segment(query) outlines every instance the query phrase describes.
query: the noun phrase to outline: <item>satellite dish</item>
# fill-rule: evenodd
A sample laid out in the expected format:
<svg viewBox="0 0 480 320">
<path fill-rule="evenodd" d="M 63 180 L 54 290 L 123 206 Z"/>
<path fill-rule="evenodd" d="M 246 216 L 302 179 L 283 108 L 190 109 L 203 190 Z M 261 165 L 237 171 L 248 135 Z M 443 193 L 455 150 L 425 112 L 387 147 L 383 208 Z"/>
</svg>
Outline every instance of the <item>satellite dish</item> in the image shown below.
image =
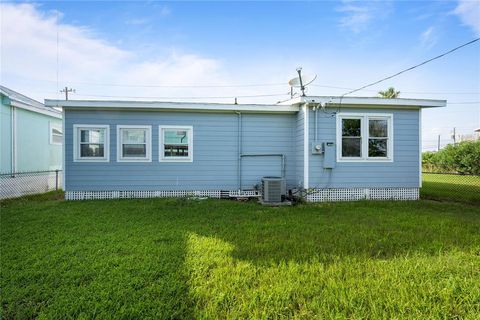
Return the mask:
<svg viewBox="0 0 480 320">
<path fill-rule="evenodd" d="M 306 74 L 301 76 L 302 81 L 300 81 L 300 77 L 296 77 L 292 79 L 288 82 L 289 85 L 293 87 L 297 87 L 306 86 L 313 82 L 316 79 L 317 75 L 315 74 Z"/>
<path fill-rule="evenodd" d="M 288 84 L 293 88 L 294 87 L 298 87 L 300 88 L 302 92 L 302 96 L 305 96 L 305 87 L 311 83 L 316 79 L 317 75 L 315 74 L 306 74 L 302 75 L 302 68 L 297 68 L 297 71 L 299 76 L 289 80 Z"/>
</svg>

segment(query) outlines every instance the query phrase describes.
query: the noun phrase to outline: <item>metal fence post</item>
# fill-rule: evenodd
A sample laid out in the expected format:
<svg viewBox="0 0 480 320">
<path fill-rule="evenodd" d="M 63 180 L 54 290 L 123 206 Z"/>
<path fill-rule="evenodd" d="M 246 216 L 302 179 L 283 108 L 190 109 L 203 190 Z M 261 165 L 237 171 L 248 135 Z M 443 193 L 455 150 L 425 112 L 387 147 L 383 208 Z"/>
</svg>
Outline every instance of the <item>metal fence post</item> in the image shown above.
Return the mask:
<svg viewBox="0 0 480 320">
<path fill-rule="evenodd" d="M 57 192 L 58 188 L 58 183 L 59 171 L 57 168 L 55 171 L 56 176 L 55 185 L 55 189 Z"/>
</svg>

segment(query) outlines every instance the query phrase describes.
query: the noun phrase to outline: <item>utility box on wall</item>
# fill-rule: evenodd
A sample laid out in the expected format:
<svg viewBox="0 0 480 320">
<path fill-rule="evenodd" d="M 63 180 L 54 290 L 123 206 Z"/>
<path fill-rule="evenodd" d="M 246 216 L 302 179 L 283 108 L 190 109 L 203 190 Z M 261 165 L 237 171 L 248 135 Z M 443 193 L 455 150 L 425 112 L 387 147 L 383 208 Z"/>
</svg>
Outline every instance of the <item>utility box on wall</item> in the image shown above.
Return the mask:
<svg viewBox="0 0 480 320">
<path fill-rule="evenodd" d="M 333 142 L 324 142 L 323 145 L 324 154 L 324 158 L 323 167 L 326 169 L 331 169 L 335 168 L 336 162 L 336 152 L 335 143 Z"/>
</svg>

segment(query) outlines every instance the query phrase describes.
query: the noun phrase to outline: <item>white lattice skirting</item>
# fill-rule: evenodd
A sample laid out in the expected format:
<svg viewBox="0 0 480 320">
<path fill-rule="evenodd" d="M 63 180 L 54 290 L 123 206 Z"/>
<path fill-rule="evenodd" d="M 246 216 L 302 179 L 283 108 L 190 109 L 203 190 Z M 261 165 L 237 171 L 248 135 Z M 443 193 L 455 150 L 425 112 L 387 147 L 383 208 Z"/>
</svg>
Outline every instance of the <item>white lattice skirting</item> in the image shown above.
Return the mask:
<svg viewBox="0 0 480 320">
<path fill-rule="evenodd" d="M 69 191 L 65 192 L 65 200 L 116 199 L 149 198 L 174 197 L 202 197 L 219 198 L 242 197 L 258 197 L 261 195 L 257 190 L 245 191 L 213 190 L 195 191 L 180 190 L 176 191 Z M 360 200 L 419 200 L 419 188 L 338 188 L 336 189 L 317 189 L 307 195 L 305 199 L 309 202 L 357 201 Z"/>
<path fill-rule="evenodd" d="M 317 189 L 307 195 L 306 200 L 309 202 L 321 202 L 344 201 L 373 200 L 419 200 L 419 188 L 338 188 L 336 189 Z"/>
<path fill-rule="evenodd" d="M 81 200 L 104 199 L 121 199 L 144 198 L 180 197 L 203 197 L 218 198 L 241 197 L 256 197 L 260 196 L 259 191 L 239 191 L 237 190 L 233 191 L 213 190 L 195 191 L 180 190 L 176 191 L 65 191 L 65 200 Z"/>
</svg>

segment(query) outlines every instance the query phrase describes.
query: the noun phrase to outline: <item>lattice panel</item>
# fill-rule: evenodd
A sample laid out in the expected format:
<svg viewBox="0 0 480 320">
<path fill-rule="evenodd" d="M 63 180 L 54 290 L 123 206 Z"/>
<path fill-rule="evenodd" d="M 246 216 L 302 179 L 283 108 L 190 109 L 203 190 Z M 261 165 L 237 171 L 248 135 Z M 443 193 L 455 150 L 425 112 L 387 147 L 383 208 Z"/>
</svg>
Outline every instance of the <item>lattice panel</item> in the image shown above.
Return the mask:
<svg viewBox="0 0 480 320">
<path fill-rule="evenodd" d="M 180 190 L 176 191 L 69 191 L 65 192 L 65 200 L 82 200 L 101 199 L 144 198 L 171 197 L 202 197 L 219 198 L 242 197 L 260 197 L 260 192 L 253 190 L 244 191 L 218 190 L 205 190 L 199 191 Z"/>
<path fill-rule="evenodd" d="M 220 190 L 186 191 L 188 190 L 180 190 L 176 191 L 69 191 L 65 192 L 65 200 L 81 200 L 104 199 L 124 199 L 141 198 L 174 197 L 203 197 L 220 198 L 221 192 Z"/>
<path fill-rule="evenodd" d="M 419 200 L 419 188 L 356 188 L 344 189 L 340 188 L 338 189 L 318 189 L 306 196 L 306 200 L 310 202 L 348 201 L 355 201 L 368 199 L 373 200 Z"/>
</svg>

